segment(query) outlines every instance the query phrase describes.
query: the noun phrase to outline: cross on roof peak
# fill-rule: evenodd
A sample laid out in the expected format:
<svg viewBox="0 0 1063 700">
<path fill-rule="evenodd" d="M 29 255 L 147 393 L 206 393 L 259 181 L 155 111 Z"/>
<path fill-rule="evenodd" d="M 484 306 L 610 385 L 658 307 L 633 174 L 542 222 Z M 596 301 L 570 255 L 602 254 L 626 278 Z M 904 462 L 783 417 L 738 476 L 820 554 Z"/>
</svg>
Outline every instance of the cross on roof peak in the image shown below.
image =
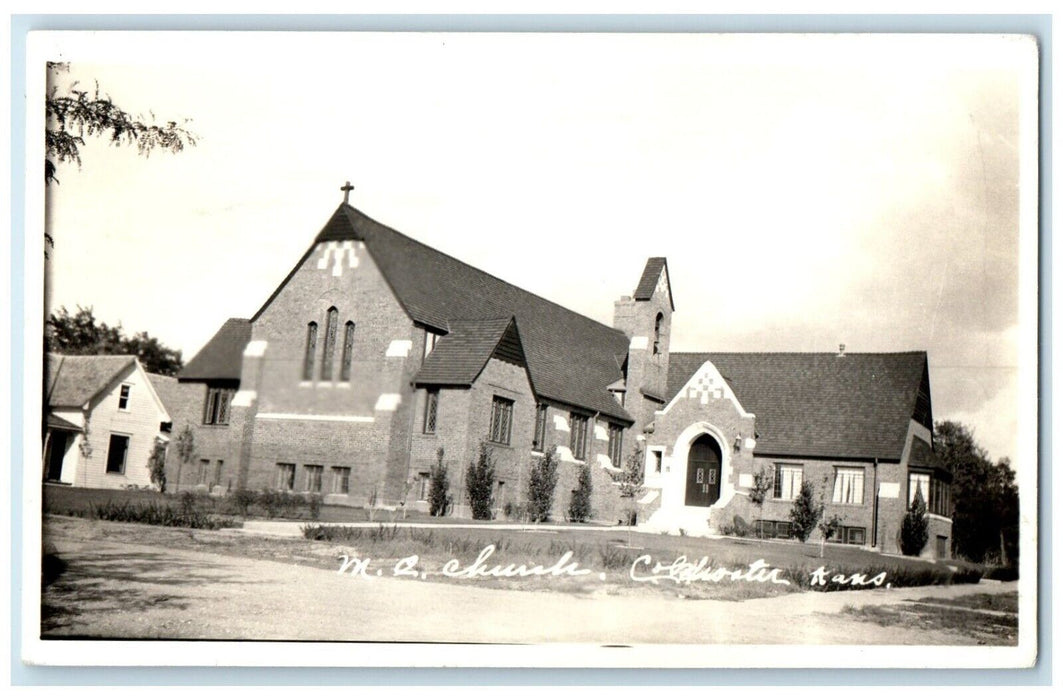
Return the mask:
<svg viewBox="0 0 1063 700">
<path fill-rule="evenodd" d="M 349 204 L 349 193 L 355 189 L 348 180 L 345 185 L 340 188 L 344 193 L 344 204 Z"/>
</svg>

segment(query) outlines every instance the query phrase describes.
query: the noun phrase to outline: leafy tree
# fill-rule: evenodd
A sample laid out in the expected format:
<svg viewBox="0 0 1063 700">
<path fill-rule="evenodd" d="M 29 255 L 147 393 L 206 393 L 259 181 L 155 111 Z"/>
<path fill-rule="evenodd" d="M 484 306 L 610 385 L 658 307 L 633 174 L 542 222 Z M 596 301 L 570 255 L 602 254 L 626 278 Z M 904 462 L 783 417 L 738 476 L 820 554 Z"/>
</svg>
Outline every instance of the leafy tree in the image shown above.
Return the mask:
<svg viewBox="0 0 1063 700">
<path fill-rule="evenodd" d="M 437 463 L 432 468 L 430 473 L 429 498 L 429 515 L 442 517 L 446 514 L 451 502 L 449 494 L 449 481 L 447 469 L 444 463 L 444 450 L 441 446 L 437 452 Z"/>
<path fill-rule="evenodd" d="M 924 549 L 929 538 L 929 519 L 925 502 L 920 488 L 917 487 L 912 503 L 909 507 L 902 522 L 901 533 L 901 550 L 903 554 L 910 556 L 918 556 Z"/>
<path fill-rule="evenodd" d="M 824 508 L 823 504 L 816 501 L 811 484 L 807 481 L 803 481 L 799 494 L 795 500 L 790 512 L 793 534 L 802 542 L 806 541 L 821 518 Z"/>
<path fill-rule="evenodd" d="M 826 542 L 837 532 L 843 527 L 843 521 L 837 514 L 830 518 L 820 522 L 818 528 L 822 536 L 820 551 L 820 557 L 824 557 Z"/>
<path fill-rule="evenodd" d="M 757 471 L 753 477 L 753 484 L 749 491 L 749 499 L 757 508 L 762 517 L 763 505 L 769 492 L 773 490 L 774 486 L 774 475 L 772 471 L 762 466 Z M 763 518 L 758 519 L 758 527 L 757 536 L 762 537 Z"/>
<path fill-rule="evenodd" d="M 127 337 L 120 326 L 111 326 L 95 318 L 92 307 L 85 308 L 78 306 L 77 312 L 73 315 L 63 306 L 56 313 L 50 314 L 45 326 L 45 351 L 71 355 L 137 355 L 146 371 L 174 377 L 183 366 L 182 351 L 169 348 L 144 331 Z"/>
<path fill-rule="evenodd" d="M 971 431 L 961 423 L 944 421 L 935 425 L 935 451 L 953 477 L 951 491 L 953 506 L 953 550 L 955 554 L 975 562 L 998 561 L 1005 565 L 1017 563 L 1019 554 L 1018 544 L 1019 524 L 1018 491 L 1010 461 L 1006 457 L 993 464 L 985 450 L 977 444 Z"/>
<path fill-rule="evenodd" d="M 585 522 L 591 517 L 591 496 L 593 488 L 591 469 L 585 462 L 579 469 L 577 488 L 572 493 L 569 508 L 569 519 L 574 522 Z"/>
<path fill-rule="evenodd" d="M 645 491 L 644 482 L 644 460 L 642 447 L 639 444 L 625 462 L 619 473 L 613 474 L 613 479 L 618 485 L 621 498 L 631 498 L 634 502 L 625 512 L 627 526 L 636 524 L 638 512 L 638 500 Z"/>
<path fill-rule="evenodd" d="M 71 162 L 81 166 L 81 147 L 85 145 L 85 136 L 105 138 L 114 146 L 135 146 L 139 154 L 147 157 L 154 149 L 178 153 L 188 146 L 195 146 L 197 136 L 184 126 L 188 121 L 168 121 L 160 125 L 150 113 L 147 120 L 141 115 L 134 115 L 118 107 L 107 94 L 101 92 L 98 83 L 92 92 L 80 88 L 76 81 L 62 89 L 56 84 L 59 74 L 68 71 L 68 64 L 50 62 L 47 67 L 49 84 L 45 100 L 46 119 L 44 176 L 46 185 L 60 184 L 56 176 L 60 163 Z M 55 243 L 50 235 L 45 233 L 46 249 Z"/>
<path fill-rule="evenodd" d="M 493 515 L 492 511 L 495 476 L 495 465 L 491 448 L 485 442 L 481 441 L 477 459 L 469 463 L 466 473 L 466 490 L 469 497 L 473 520 L 491 520 Z"/>
<path fill-rule="evenodd" d="M 165 471 L 166 451 L 166 442 L 159 438 L 156 438 L 149 456 L 148 466 L 151 482 L 156 485 L 161 493 L 165 493 L 166 489 L 166 475 Z"/>
<path fill-rule="evenodd" d="M 181 480 L 181 473 L 183 466 L 192 462 L 196 456 L 196 449 L 194 433 L 190 425 L 186 424 L 182 431 L 178 436 L 175 442 L 178 458 L 178 469 L 177 476 L 175 481 L 176 487 L 179 491 Z"/>
<path fill-rule="evenodd" d="M 551 514 L 554 494 L 558 479 L 558 459 L 556 453 L 556 447 L 552 447 L 533 462 L 529 476 L 528 491 L 528 514 L 531 522 L 544 522 L 549 520 Z"/>
</svg>

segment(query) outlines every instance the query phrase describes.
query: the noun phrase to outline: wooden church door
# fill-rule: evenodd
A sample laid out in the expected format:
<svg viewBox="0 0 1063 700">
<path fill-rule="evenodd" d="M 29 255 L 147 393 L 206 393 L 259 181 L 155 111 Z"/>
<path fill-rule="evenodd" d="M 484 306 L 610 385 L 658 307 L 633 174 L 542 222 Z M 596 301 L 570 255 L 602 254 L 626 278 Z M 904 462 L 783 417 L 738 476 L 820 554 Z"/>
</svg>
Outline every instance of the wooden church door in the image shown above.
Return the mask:
<svg viewBox="0 0 1063 700">
<path fill-rule="evenodd" d="M 685 504 L 689 506 L 708 507 L 714 504 L 720 497 L 720 485 L 722 469 L 722 455 L 718 442 L 709 435 L 703 435 L 691 445 L 688 457 Z"/>
</svg>

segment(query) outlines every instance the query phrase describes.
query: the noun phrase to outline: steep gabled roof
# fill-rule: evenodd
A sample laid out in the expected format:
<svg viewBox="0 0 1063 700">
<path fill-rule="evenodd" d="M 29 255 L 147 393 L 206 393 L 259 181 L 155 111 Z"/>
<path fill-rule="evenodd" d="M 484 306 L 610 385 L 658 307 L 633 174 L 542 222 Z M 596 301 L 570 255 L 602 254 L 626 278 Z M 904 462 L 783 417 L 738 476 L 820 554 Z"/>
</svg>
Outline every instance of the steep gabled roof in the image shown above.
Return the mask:
<svg viewBox="0 0 1063 700">
<path fill-rule="evenodd" d="M 185 366 L 178 374 L 180 381 L 207 381 L 218 380 L 237 381 L 241 378 L 242 358 L 243 352 L 251 337 L 251 320 L 230 317 L 208 342 Z"/>
<path fill-rule="evenodd" d="M 912 444 L 912 448 L 908 458 L 908 465 L 915 467 L 938 468 L 943 467 L 943 463 L 934 451 L 928 442 L 918 437 L 913 437 Z"/>
<path fill-rule="evenodd" d="M 511 318 L 466 321 L 456 320 L 450 322 L 450 332 L 438 340 L 434 349 L 425 359 L 414 381 L 420 385 L 437 385 L 468 386 L 472 384 L 492 357 L 505 341 L 510 359 L 526 363 L 515 320 Z"/>
<path fill-rule="evenodd" d="M 651 299 L 663 270 L 665 274 L 669 300 L 672 309 L 674 312 L 674 304 L 670 284 L 670 278 L 667 274 L 667 263 L 665 257 L 652 257 L 648 259 L 642 275 L 634 293 L 634 300 L 639 301 Z"/>
<path fill-rule="evenodd" d="M 918 391 L 927 366 L 926 352 L 876 354 L 790 353 L 671 353 L 670 358 L 668 389 L 670 397 L 675 395 L 704 362 L 711 361 L 726 380 L 745 409 L 756 415 L 757 442 L 755 451 L 759 454 L 816 457 L 900 460 L 910 422 L 915 410 Z"/>
<path fill-rule="evenodd" d="M 125 372 L 136 362 L 135 356 L 129 355 L 104 356 L 100 355 L 66 355 L 48 354 L 45 362 L 46 390 L 46 401 L 49 406 L 79 407 L 89 402 Z"/>
<path fill-rule="evenodd" d="M 594 411 L 625 421 L 634 421 L 605 388 L 623 376 L 615 357 L 625 357 L 629 341 L 625 334 L 519 288 L 416 241 L 375 221 L 349 205 L 341 205 L 314 241 L 362 240 L 401 305 L 415 322 L 436 330 L 449 331 L 453 320 L 493 320 L 516 317 L 532 385 L 539 396 Z"/>
</svg>

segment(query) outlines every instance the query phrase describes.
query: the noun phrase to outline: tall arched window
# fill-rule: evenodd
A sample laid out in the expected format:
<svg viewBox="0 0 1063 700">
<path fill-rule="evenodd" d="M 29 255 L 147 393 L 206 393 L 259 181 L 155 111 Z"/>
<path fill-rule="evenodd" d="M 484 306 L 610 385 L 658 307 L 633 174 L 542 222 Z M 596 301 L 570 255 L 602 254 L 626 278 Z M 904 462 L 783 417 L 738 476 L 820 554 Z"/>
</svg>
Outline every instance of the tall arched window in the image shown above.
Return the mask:
<svg viewBox="0 0 1063 700">
<path fill-rule="evenodd" d="M 330 307 L 327 312 L 326 335 L 321 374 L 322 380 L 328 381 L 332 379 L 333 371 L 333 363 L 337 332 L 338 314 L 336 307 Z"/>
<path fill-rule="evenodd" d="M 653 354 L 656 355 L 660 353 L 660 343 L 661 327 L 663 319 L 663 313 L 658 313 L 655 320 L 653 348 Z"/>
<path fill-rule="evenodd" d="M 350 381 L 352 359 L 353 355 L 353 345 L 355 324 L 352 320 L 345 323 L 345 330 L 343 352 L 341 366 L 341 381 Z"/>
<path fill-rule="evenodd" d="M 317 333 L 318 326 L 316 322 L 310 322 L 307 327 L 306 346 L 304 360 L 303 381 L 311 381 L 313 378 L 314 360 L 316 351 Z"/>
</svg>

